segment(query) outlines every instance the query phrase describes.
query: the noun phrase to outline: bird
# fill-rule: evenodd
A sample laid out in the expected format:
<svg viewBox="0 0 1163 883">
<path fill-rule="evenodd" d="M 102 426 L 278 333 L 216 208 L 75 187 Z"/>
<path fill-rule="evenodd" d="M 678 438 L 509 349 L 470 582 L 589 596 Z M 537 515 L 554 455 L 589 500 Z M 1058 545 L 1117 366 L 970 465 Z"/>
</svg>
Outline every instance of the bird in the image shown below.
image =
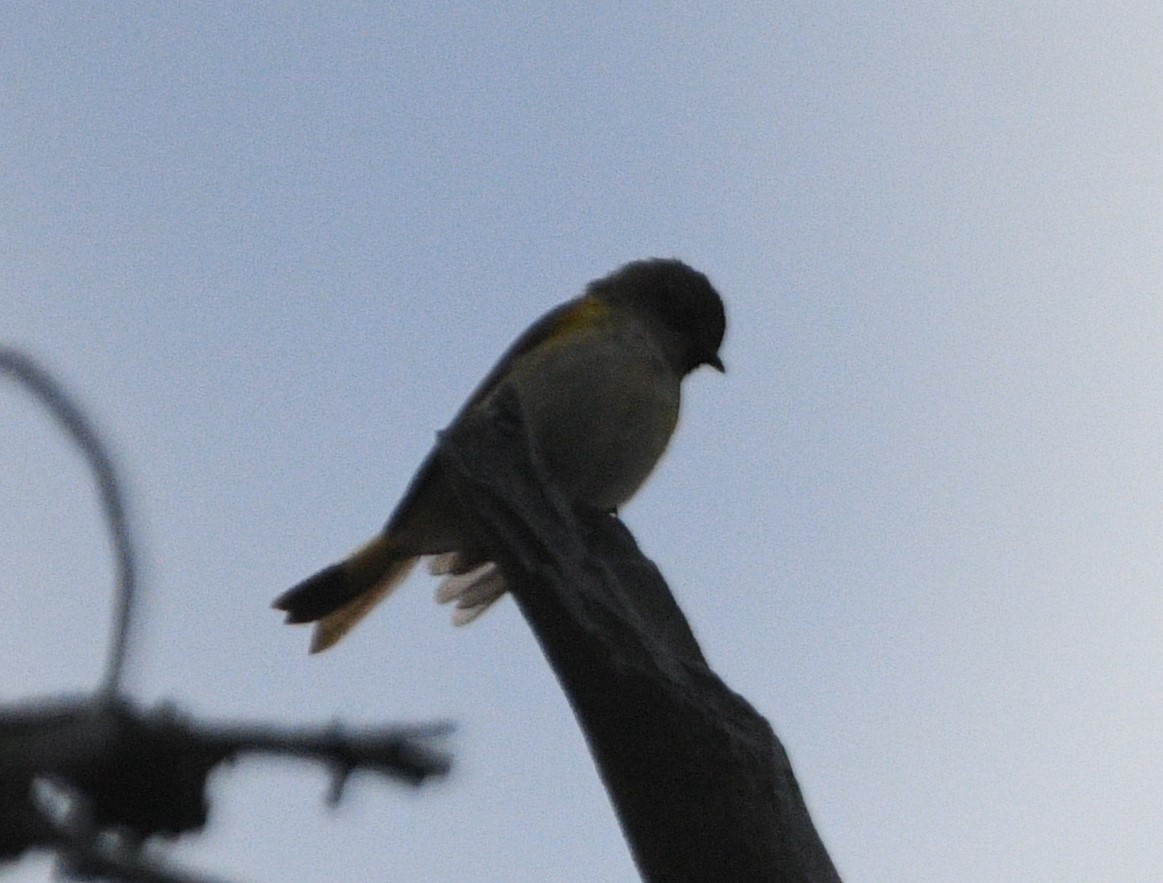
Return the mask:
<svg viewBox="0 0 1163 883">
<path fill-rule="evenodd" d="M 682 379 L 702 365 L 725 372 L 719 353 L 726 327 L 724 303 L 707 276 L 675 258 L 653 258 L 630 262 L 587 285 L 582 294 L 548 311 L 513 342 L 454 417 L 452 428 L 465 415 L 486 407 L 503 387 L 513 387 L 545 473 L 571 505 L 613 513 L 639 489 L 662 456 L 678 422 Z M 463 518 L 434 451 L 427 456 L 382 530 L 344 559 L 317 572 L 277 597 L 271 606 L 285 613 L 288 624 L 316 623 L 309 650 L 314 654 L 332 647 L 405 579 L 419 558 L 428 557 L 430 573 L 444 577 L 435 596 L 441 603 L 454 603 L 453 623 L 461 626 L 476 619 L 507 591 L 501 570 L 466 541 Z"/>
</svg>

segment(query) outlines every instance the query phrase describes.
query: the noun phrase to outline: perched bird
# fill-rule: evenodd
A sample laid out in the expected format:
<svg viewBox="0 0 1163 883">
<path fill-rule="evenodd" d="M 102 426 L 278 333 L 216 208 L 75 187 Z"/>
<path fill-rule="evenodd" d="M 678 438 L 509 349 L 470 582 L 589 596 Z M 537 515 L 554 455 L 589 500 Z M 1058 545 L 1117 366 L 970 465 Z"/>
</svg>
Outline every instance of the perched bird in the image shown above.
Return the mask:
<svg viewBox="0 0 1163 883">
<path fill-rule="evenodd" d="M 636 260 L 589 284 L 582 295 L 551 310 L 519 337 L 468 399 L 455 419 L 486 405 L 503 386 L 515 388 L 531 436 L 548 476 L 572 504 L 611 512 L 630 498 L 645 480 L 666 448 L 678 420 L 681 379 L 703 363 L 723 372 L 718 352 L 725 330 L 724 304 L 706 276 L 675 259 Z M 455 602 L 454 623 L 470 623 L 507 590 L 500 570 L 464 541 L 460 513 L 436 457 L 430 453 L 380 534 L 344 560 L 328 567 L 279 596 L 272 606 L 286 612 L 288 623 L 316 622 L 311 653 L 331 647 L 403 580 L 420 556 L 431 556 L 430 572 L 447 577 L 436 592 L 439 602 Z"/>
</svg>

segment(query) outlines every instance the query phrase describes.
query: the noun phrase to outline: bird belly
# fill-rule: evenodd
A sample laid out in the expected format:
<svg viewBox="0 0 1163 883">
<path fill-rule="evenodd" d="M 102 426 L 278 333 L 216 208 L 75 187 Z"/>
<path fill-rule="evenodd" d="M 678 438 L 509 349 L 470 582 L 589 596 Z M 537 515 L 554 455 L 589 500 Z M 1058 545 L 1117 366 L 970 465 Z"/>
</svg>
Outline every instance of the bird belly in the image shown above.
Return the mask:
<svg viewBox="0 0 1163 883">
<path fill-rule="evenodd" d="M 625 341 L 614 341 L 609 346 L 600 341 L 580 352 L 561 353 L 515 375 L 518 392 L 542 461 L 551 479 L 571 502 L 602 509 L 613 509 L 628 500 L 647 478 L 667 446 L 676 424 L 679 407 L 679 379 L 667 368 L 660 355 L 646 345 L 628 346 Z"/>
</svg>

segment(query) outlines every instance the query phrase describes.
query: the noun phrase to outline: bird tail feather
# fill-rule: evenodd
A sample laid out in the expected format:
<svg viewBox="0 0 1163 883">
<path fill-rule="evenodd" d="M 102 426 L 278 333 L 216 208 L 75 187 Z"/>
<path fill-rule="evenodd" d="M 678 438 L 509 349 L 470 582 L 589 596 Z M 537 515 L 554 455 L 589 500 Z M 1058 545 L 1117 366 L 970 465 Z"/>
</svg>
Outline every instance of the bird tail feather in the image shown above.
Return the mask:
<svg viewBox="0 0 1163 883">
<path fill-rule="evenodd" d="M 382 533 L 344 560 L 323 569 L 278 597 L 272 606 L 287 612 L 287 623 L 316 623 L 309 652 L 316 653 L 328 649 L 344 636 L 406 577 L 418 557 L 403 553 Z"/>
</svg>

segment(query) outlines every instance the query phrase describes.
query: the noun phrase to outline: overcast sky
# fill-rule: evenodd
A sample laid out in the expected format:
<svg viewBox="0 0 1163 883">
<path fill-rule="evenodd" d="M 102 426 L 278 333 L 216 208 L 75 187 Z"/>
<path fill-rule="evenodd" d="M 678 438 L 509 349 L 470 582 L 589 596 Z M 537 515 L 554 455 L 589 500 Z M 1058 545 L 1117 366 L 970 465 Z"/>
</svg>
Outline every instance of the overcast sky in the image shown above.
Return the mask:
<svg viewBox="0 0 1163 883">
<path fill-rule="evenodd" d="M 846 881 L 1160 881 L 1163 865 L 1163 7 L 1141 3 L 561 4 L 508 4 L 485 14 L 462 4 L 75 3 L 6 3 L 0 22 L 0 342 L 24 346 L 55 372 L 95 416 L 122 466 L 143 556 L 145 598 L 127 684 L 133 697 L 216 718 L 296 723 L 456 720 L 454 775 L 418 792 L 358 776 L 338 812 L 324 808 L 325 774 L 307 765 L 246 762 L 215 779 L 212 825 L 171 852 L 188 867 L 239 881 L 630 881 L 636 872 L 567 703 L 511 600 L 462 631 L 431 600 L 436 580 L 419 574 L 332 653 L 308 658 L 306 630 L 284 627 L 269 600 L 379 529 L 435 435 L 514 335 L 543 311 L 628 259 L 677 255 L 708 274 L 727 301 L 726 376 L 704 371 L 689 378 L 678 435 L 653 478 L 622 516 L 667 577 L 716 671 L 770 720 L 787 748 L 820 832 Z M 0 701 L 92 689 L 105 659 L 112 565 L 89 474 L 41 410 L 10 383 L 0 387 Z M 14 881 L 46 880 L 51 862 L 39 856 L 7 870 Z"/>
</svg>

